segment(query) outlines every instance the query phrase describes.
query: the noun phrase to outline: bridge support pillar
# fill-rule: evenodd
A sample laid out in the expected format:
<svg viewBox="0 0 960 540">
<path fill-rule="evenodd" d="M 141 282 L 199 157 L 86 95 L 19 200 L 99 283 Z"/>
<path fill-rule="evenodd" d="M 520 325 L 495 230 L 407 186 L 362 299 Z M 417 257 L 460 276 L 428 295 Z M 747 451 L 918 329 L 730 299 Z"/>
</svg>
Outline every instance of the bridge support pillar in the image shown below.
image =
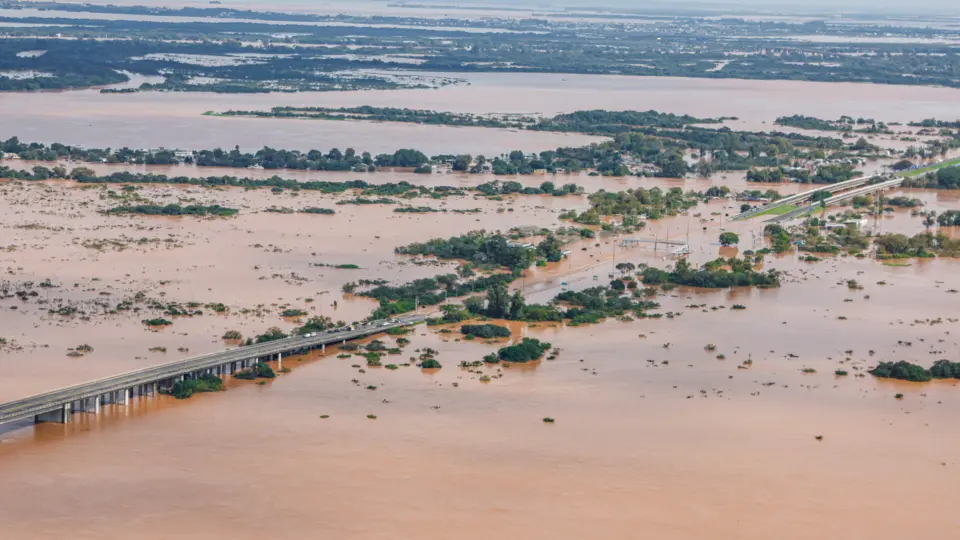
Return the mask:
<svg viewBox="0 0 960 540">
<path fill-rule="evenodd" d="M 278 365 L 277 364 L 278 371 L 282 369 L 282 353 L 278 353 L 277 357 L 277 361 Z"/>
<path fill-rule="evenodd" d="M 106 393 L 108 394 L 103 394 L 99 399 L 101 405 L 108 405 L 113 403 L 114 401 L 114 397 L 113 393 Z"/>
<path fill-rule="evenodd" d="M 321 354 L 324 355 L 325 355 L 325 344 L 321 344 Z"/>
<path fill-rule="evenodd" d="M 116 403 L 125 405 L 129 404 L 130 396 L 130 389 L 125 389 L 120 391 L 116 392 Z"/>
<path fill-rule="evenodd" d="M 87 412 L 98 414 L 100 411 L 101 400 L 100 396 L 96 396 L 98 397 L 89 398 L 82 400 L 78 402 L 78 411 Z"/>
<path fill-rule="evenodd" d="M 72 410 L 72 406 L 68 403 L 53 411 L 35 416 L 35 423 L 44 423 L 48 422 L 65 424 L 70 422 Z"/>
</svg>

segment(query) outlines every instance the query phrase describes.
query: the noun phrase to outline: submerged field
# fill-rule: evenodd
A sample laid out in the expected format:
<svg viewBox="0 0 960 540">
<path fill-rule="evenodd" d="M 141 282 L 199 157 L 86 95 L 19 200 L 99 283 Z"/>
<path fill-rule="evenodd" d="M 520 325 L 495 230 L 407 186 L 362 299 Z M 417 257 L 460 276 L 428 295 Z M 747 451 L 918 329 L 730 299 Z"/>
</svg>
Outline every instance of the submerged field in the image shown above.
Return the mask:
<svg viewBox="0 0 960 540">
<path fill-rule="evenodd" d="M 581 537 L 603 520 L 604 537 L 628 538 L 638 530 L 672 538 L 699 538 L 706 527 L 722 538 L 808 538 L 812 535 L 894 538 L 920 530 L 934 536 L 944 526 L 940 505 L 956 482 L 952 449 L 960 444 L 949 427 L 960 400 L 953 382 L 914 384 L 877 380 L 864 371 L 878 361 L 905 359 L 925 364 L 957 353 L 955 310 L 958 262 L 943 258 L 896 266 L 841 256 L 806 263 L 794 254 L 767 257 L 765 266 L 786 272 L 780 289 L 707 291 L 680 288 L 656 297 L 664 317 L 575 327 L 507 322 L 513 338 L 464 340 L 455 326 L 417 327 L 394 362 L 401 364 L 432 348 L 443 369 L 367 367 L 348 350 L 284 359 L 291 372 L 261 386 L 245 381 L 227 381 L 227 390 L 181 402 L 165 396 L 126 407 L 109 406 L 102 416 L 79 415 L 71 426 L 48 424 L 0 432 L 0 471 L 17 492 L 0 497 L 7 532 L 19 536 L 101 530 L 100 519 L 147 528 L 144 538 L 163 538 L 214 517 L 232 535 L 299 537 L 317 529 L 358 538 L 380 538 L 388 522 L 393 535 L 447 538 L 451 521 L 468 527 L 460 536 Z M 247 336 L 298 323 L 282 316 L 288 308 L 350 321 L 369 315 L 376 303 L 341 292 L 346 281 L 381 278 L 397 283 L 450 271 L 450 264 L 394 254 L 395 246 L 482 229 L 504 231 L 513 226 L 557 227 L 561 211 L 586 209 L 586 197 L 513 196 L 500 200 L 469 196 L 422 202 L 448 212 L 401 215 L 389 205 L 336 205 L 351 194 L 142 185 L 135 196 L 148 200 L 236 208 L 233 218 L 103 215 L 125 191 L 65 182 L 5 182 L 0 185 L 4 245 L 0 260 L 7 285 L 50 280 L 37 297 L 0 299 L 3 321 L 3 400 L 231 345 L 220 338 L 230 329 Z M 531 302 L 546 302 L 562 289 L 580 290 L 607 282 L 616 262 L 628 261 L 662 267 L 673 264 L 662 250 L 618 247 L 619 238 L 604 234 L 572 244 L 570 259 L 533 269 L 518 284 Z M 689 213 L 652 222 L 635 237 L 689 238 L 694 263 L 737 252 L 715 245 L 723 214 L 737 214 L 738 203 L 716 200 Z M 172 318 L 172 326 L 152 331 L 140 322 L 161 311 L 109 314 L 99 307 L 139 293 L 166 303 L 226 304 L 226 313 Z M 462 368 L 522 336 L 539 338 L 558 350 L 553 360 Z M 42 496 L 56 506 L 80 499 L 98 512 L 72 514 L 69 525 L 26 501 Z M 948 192 L 905 190 L 936 210 L 960 209 L 960 199 Z M 912 234 L 922 229 L 919 219 L 900 211 L 881 218 L 883 230 Z M 740 250 L 761 248 L 758 223 L 726 223 L 741 236 Z M 54 495 L 33 480 L 37 467 L 60 480 Z M 267 211 L 279 207 L 336 209 L 333 215 Z M 654 179 L 601 180 L 668 187 L 675 181 Z M 213 498 L 222 500 L 201 517 L 189 509 Z M 252 501 L 227 494 L 259 485 Z M 282 532 L 267 524 L 277 513 L 285 516 Z M 83 343 L 93 349 L 79 357 L 66 355 Z M 908 518 L 878 510 L 894 506 L 907 510 Z M 917 482 L 927 486 L 920 495 L 903 487 Z M 175 525 L 157 516 L 171 513 L 183 516 Z M 74 306 L 84 313 L 59 314 L 61 306 Z M 72 460 L 57 458 L 69 442 Z"/>
</svg>

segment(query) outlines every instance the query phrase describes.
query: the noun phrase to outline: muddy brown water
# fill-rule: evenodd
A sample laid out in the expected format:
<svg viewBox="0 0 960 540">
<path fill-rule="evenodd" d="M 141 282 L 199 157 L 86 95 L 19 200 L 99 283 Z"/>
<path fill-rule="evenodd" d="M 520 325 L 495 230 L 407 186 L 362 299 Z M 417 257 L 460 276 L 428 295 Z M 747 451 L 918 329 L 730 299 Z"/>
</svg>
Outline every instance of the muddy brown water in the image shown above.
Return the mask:
<svg viewBox="0 0 960 540">
<path fill-rule="evenodd" d="M 315 534 L 354 538 L 448 538 L 455 527 L 462 538 L 501 536 L 578 538 L 599 532 L 606 538 L 635 538 L 637 530 L 667 538 L 701 538 L 705 529 L 718 538 L 898 537 L 919 531 L 934 538 L 953 518 L 943 512 L 956 481 L 958 437 L 950 427 L 960 400 L 953 382 L 913 385 L 857 376 L 878 360 L 957 358 L 957 328 L 957 261 L 911 261 L 907 267 L 886 267 L 874 261 L 831 257 L 807 264 L 788 254 L 766 263 L 789 273 L 780 290 L 675 291 L 658 299 L 675 317 L 572 328 L 511 324 L 516 337 L 538 337 L 560 349 L 558 359 L 511 367 L 483 366 L 482 375 L 456 366 L 480 358 L 506 342 L 458 341 L 456 333 L 418 327 L 402 354 L 386 362 L 407 363 L 425 346 L 438 350 L 442 370 L 356 368 L 364 359 L 314 355 L 285 359 L 292 372 L 264 385 L 228 380 L 228 391 L 180 402 L 164 397 L 108 408 L 99 416 L 77 414 L 72 425 L 7 426 L 0 434 L 1 538 L 104 537 L 120 529 L 137 531 L 137 538 L 167 538 L 187 528 L 193 537 L 298 538 Z M 41 296 L 83 302 L 110 291 L 115 299 L 139 290 L 170 301 L 225 302 L 231 314 L 176 319 L 172 327 L 152 333 L 137 322 L 148 314 L 91 317 L 89 322 L 48 315 L 48 305 L 2 300 L 3 334 L 25 348 L 0 352 L 3 399 L 225 347 L 219 336 L 228 328 L 250 335 L 271 326 L 292 327 L 278 316 L 281 304 L 346 319 L 364 317 L 373 303 L 340 295 L 344 281 L 385 276 L 397 282 L 436 274 L 441 267 L 412 265 L 391 253 L 395 245 L 482 228 L 503 229 L 513 225 L 555 226 L 561 209 L 586 206 L 583 198 L 523 197 L 498 203 L 465 197 L 425 204 L 484 209 L 482 214 L 396 215 L 386 206 L 335 206 L 338 196 L 147 186 L 138 193 L 147 198 L 221 203 L 242 209 L 233 219 L 105 217 L 95 211 L 116 204 L 99 198 L 104 189 L 50 182 L 3 185 L 3 244 L 17 246 L 0 257 L 5 281 L 52 279 L 61 288 L 41 290 Z M 605 283 L 617 259 L 665 265 L 663 249 L 615 249 L 616 239 L 603 236 L 573 245 L 570 260 L 530 272 L 519 284 L 533 301 L 545 301 L 561 290 Z M 697 262 L 716 257 L 720 215 L 737 204 L 714 202 L 685 215 L 657 222 L 639 236 L 689 238 Z M 82 248 L 83 239 L 173 238 L 178 248 L 128 242 L 123 251 Z M 335 216 L 264 214 L 271 206 L 332 206 Z M 885 230 L 919 231 L 919 220 L 901 210 L 881 221 Z M 909 190 L 933 208 L 960 208 L 953 194 Z M 360 264 L 359 272 L 310 267 L 311 262 Z M 81 358 L 66 357 L 66 348 L 88 343 L 95 351 Z M 746 250 L 757 224 L 724 224 L 742 233 Z M 866 290 L 849 291 L 845 280 L 857 279 Z M 238 311 L 264 304 L 263 317 Z"/>
<path fill-rule="evenodd" d="M 958 478 L 960 438 L 953 427 L 960 403 L 956 381 L 906 384 L 859 376 L 878 361 L 903 359 L 927 365 L 942 357 L 958 362 L 959 260 L 905 260 L 902 267 L 838 256 L 809 264 L 790 254 L 766 258 L 765 267 L 786 271 L 781 289 L 704 291 L 681 288 L 659 297 L 665 317 L 578 327 L 510 324 L 515 337 L 538 337 L 560 349 L 559 357 L 522 366 L 460 369 L 460 361 L 477 361 L 506 342 L 457 341 L 456 329 L 417 328 L 402 354 L 387 360 L 403 364 L 425 347 L 436 349 L 443 368 L 429 374 L 415 367 L 357 369 L 363 358 L 337 358 L 337 351 L 283 360 L 292 370 L 265 385 L 229 380 L 225 392 L 178 401 L 164 397 L 108 408 L 100 416 L 77 414 L 72 424 L 0 427 L 0 538 L 105 538 L 119 534 L 146 539 L 188 535 L 192 538 L 488 538 L 601 538 L 762 539 L 947 537 L 959 521 L 949 509 Z M 0 401 L 222 348 L 226 329 L 253 335 L 273 326 L 294 327 L 279 315 L 285 305 L 348 321 L 366 316 L 375 304 L 340 292 L 348 280 L 383 278 L 398 283 L 453 270 L 453 264 L 415 263 L 392 252 L 397 245 L 479 229 L 504 230 L 512 226 L 558 227 L 561 210 L 586 208 L 586 198 L 520 197 L 497 202 L 469 197 L 409 202 L 451 209 L 481 208 L 481 213 L 395 214 L 390 206 L 335 205 L 344 195 L 145 185 L 137 194 L 158 202 L 221 204 L 241 209 L 234 219 L 108 217 L 97 212 L 117 204 L 103 189 L 65 182 L 1 182 L 0 192 L 0 283 L 53 283 L 28 301 L 0 299 Z M 619 238 L 601 236 L 572 244 L 569 260 L 529 271 L 518 284 L 533 302 L 547 301 L 560 291 L 605 284 L 617 261 L 672 265 L 662 246 L 617 249 Z M 740 250 L 759 248 L 762 222 L 728 222 L 740 203 L 717 201 L 651 224 L 635 238 L 688 239 L 696 263 L 737 252 L 715 244 L 722 228 L 741 234 Z M 173 326 L 153 333 L 139 322 L 158 311 L 109 315 L 95 309 L 95 302 L 115 303 L 140 291 L 163 302 L 225 302 L 230 314 L 175 319 Z M 583 178 L 597 187 L 745 185 L 737 176 L 708 180 Z M 909 235 L 922 231 L 921 220 L 901 209 L 866 226 Z M 903 189 L 934 210 L 960 209 L 956 193 Z M 335 208 L 334 216 L 266 213 L 269 206 Z M 48 313 L 62 302 L 87 310 L 90 320 Z M 431 182 L 470 185 L 490 178 L 434 175 Z M 419 180 L 419 175 L 384 171 L 375 181 Z M 95 351 L 77 359 L 65 354 L 82 343 Z M 358 176 L 302 173 L 302 178 L 354 179 Z M 339 270 L 315 264 L 357 264 L 361 270 Z M 851 278 L 865 288 L 850 291 Z"/>
<path fill-rule="evenodd" d="M 57 142 L 94 147 L 117 147 L 202 149 L 217 146 L 256 149 L 266 146 L 307 150 L 351 147 L 376 153 L 391 152 L 401 147 L 414 147 L 429 154 L 460 153 L 495 155 L 513 150 L 536 151 L 586 144 L 600 139 L 582 135 L 384 123 L 204 117 L 204 111 L 263 110 L 282 105 L 339 107 L 366 105 L 419 108 L 484 114 L 495 113 L 555 114 L 593 108 L 613 110 L 654 110 L 705 117 L 738 116 L 732 126 L 741 129 L 769 129 L 777 116 L 799 114 L 834 119 L 842 115 L 905 122 L 926 118 L 957 119 L 960 89 L 863 84 L 544 74 L 455 74 L 469 83 L 429 90 L 375 91 L 240 95 L 173 93 L 101 94 L 95 90 L 24 94 L 0 94 L 0 112 L 6 120 L 0 127 L 0 137 L 18 136 L 29 141 Z M 408 73 L 417 76 L 450 76 L 450 74 Z"/>
</svg>

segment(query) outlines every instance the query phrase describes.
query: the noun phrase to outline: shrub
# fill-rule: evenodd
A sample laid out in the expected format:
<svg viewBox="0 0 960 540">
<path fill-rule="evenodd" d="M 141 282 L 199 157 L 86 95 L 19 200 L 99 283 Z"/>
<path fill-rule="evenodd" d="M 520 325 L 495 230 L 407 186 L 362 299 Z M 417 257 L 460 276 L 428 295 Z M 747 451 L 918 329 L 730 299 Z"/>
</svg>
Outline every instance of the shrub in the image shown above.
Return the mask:
<svg viewBox="0 0 960 540">
<path fill-rule="evenodd" d="M 534 338 L 525 338 L 518 344 L 502 348 L 498 351 L 497 356 L 500 360 L 508 362 L 523 363 L 538 359 L 542 357 L 544 353 L 552 347 L 550 343 L 543 343 Z"/>
<path fill-rule="evenodd" d="M 505 338 L 511 336 L 511 331 L 507 328 L 502 326 L 491 324 L 483 324 L 479 325 L 465 325 L 460 328 L 461 333 L 467 336 L 472 336 L 489 339 L 496 338 Z"/>
<path fill-rule="evenodd" d="M 942 379 L 947 378 L 960 379 L 960 363 L 955 362 L 951 362 L 947 360 L 939 360 L 934 363 L 930 370 L 931 376 L 934 378 Z M 81 350 L 78 347 L 77 350 Z"/>
<path fill-rule="evenodd" d="M 931 380 L 931 372 L 920 366 L 903 361 L 899 361 L 895 363 L 891 362 L 882 362 L 875 368 L 869 371 L 872 375 L 882 378 L 890 378 L 909 381 L 919 382 L 923 382 Z"/>
<path fill-rule="evenodd" d="M 277 376 L 270 366 L 262 362 L 259 362 L 250 368 L 236 373 L 233 376 L 238 379 L 251 380 L 258 378 L 264 378 L 271 379 Z"/>
<path fill-rule="evenodd" d="M 223 383 L 221 379 L 213 375 L 206 374 L 197 379 L 189 379 L 177 381 L 170 390 L 170 394 L 177 399 L 186 399 L 199 392 L 214 392 L 223 390 Z"/>
</svg>

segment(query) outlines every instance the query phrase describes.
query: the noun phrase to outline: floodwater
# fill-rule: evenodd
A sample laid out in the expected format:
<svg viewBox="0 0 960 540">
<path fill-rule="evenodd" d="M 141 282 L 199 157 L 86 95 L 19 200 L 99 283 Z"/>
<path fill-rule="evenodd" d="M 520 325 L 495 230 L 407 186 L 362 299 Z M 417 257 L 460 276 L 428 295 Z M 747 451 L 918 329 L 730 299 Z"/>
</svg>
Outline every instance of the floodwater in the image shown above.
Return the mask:
<svg viewBox="0 0 960 540">
<path fill-rule="evenodd" d="M 864 371 L 884 359 L 929 364 L 940 358 L 958 360 L 960 260 L 901 261 L 895 266 L 845 256 L 807 263 L 789 254 L 768 257 L 764 266 L 787 272 L 779 290 L 704 291 L 681 288 L 658 297 L 664 317 L 575 327 L 509 324 L 515 336 L 537 337 L 560 349 L 558 358 L 521 366 L 456 367 L 480 359 L 505 342 L 458 341 L 456 329 L 417 327 L 396 363 L 406 363 L 425 347 L 439 351 L 440 370 L 362 368 L 363 358 L 338 358 L 339 351 L 283 359 L 291 371 L 264 385 L 228 380 L 226 392 L 177 401 L 163 396 L 105 408 L 102 415 L 76 414 L 73 423 L 0 426 L 0 539 L 109 538 L 121 533 L 136 538 L 392 538 L 671 539 L 761 540 L 947 538 L 960 523 L 951 505 L 960 475 L 959 389 L 954 381 L 912 384 L 877 380 Z M 454 270 L 454 265 L 396 255 L 395 246 L 482 229 L 504 231 L 513 226 L 557 227 L 562 210 L 587 208 L 586 197 L 520 196 L 497 201 L 470 197 L 403 201 L 452 211 L 401 215 L 390 205 L 336 205 L 353 195 L 145 185 L 136 196 L 159 203 L 220 204 L 241 210 L 233 219 L 110 217 L 99 212 L 122 203 L 120 186 L 4 181 L 0 185 L 0 288 L 11 293 L 32 282 L 37 296 L 0 298 L 0 401 L 232 346 L 220 338 L 229 329 L 251 336 L 275 326 L 291 330 L 297 322 L 279 316 L 288 307 L 348 321 L 367 316 L 376 303 L 341 293 L 345 282 L 383 278 L 397 284 Z M 472 76 L 472 85 L 437 90 L 284 96 L 114 95 L 80 92 L 0 96 L 1 135 L 97 146 L 261 147 L 390 149 L 406 146 L 473 152 L 574 144 L 575 136 L 416 126 L 205 118 L 202 110 L 283 104 L 280 100 L 330 100 L 296 104 L 387 104 L 480 112 L 559 112 L 596 106 L 742 116 L 744 125 L 762 125 L 785 113 L 867 116 L 887 120 L 956 116 L 956 91 L 927 88 L 629 78 Z M 620 236 L 571 243 L 569 259 L 530 271 L 516 284 L 532 302 L 546 302 L 561 290 L 604 285 L 618 262 L 672 265 L 661 244 L 619 249 Z M 728 222 L 740 203 L 717 201 L 650 224 L 633 239 L 686 241 L 695 264 L 738 252 L 715 244 L 721 229 L 739 233 L 743 250 L 762 247 L 762 222 Z M 742 173 L 687 180 L 585 177 L 520 177 L 525 184 L 574 181 L 592 190 L 656 186 L 704 190 L 712 183 L 743 190 Z M 173 318 L 173 326 L 150 332 L 140 320 L 162 315 L 157 308 L 111 315 L 107 309 L 139 293 L 163 303 L 225 303 L 229 313 Z M 282 177 L 473 186 L 492 177 L 386 171 L 370 174 L 277 171 Z M 272 171 L 95 165 L 96 171 L 146 170 L 171 174 L 269 176 Z M 900 210 L 866 224 L 871 231 L 916 234 L 922 219 Z M 960 209 L 957 193 L 900 189 L 937 212 Z M 265 211 L 314 207 L 335 208 L 333 216 Z M 80 358 L 66 355 L 81 343 L 94 349 Z M 792 192 L 809 186 L 748 186 Z M 73 315 L 56 314 L 62 306 L 79 310 Z"/>
<path fill-rule="evenodd" d="M 604 538 L 636 538 L 637 530 L 664 538 L 695 539 L 709 529 L 714 538 L 898 538 L 911 533 L 932 537 L 960 522 L 946 510 L 958 478 L 960 438 L 951 427 L 960 404 L 956 383 L 898 384 L 856 376 L 879 360 L 957 358 L 956 290 L 960 261 L 914 261 L 900 268 L 848 257 L 808 264 L 789 254 L 766 262 L 788 273 L 781 289 L 704 292 L 680 289 L 657 299 L 673 317 L 579 327 L 510 324 L 515 334 L 545 339 L 561 350 L 557 359 L 524 366 L 479 368 L 491 381 L 456 365 L 494 351 L 497 344 L 460 341 L 436 328 L 417 328 L 398 363 L 426 346 L 437 350 L 442 370 L 352 368 L 363 360 L 336 358 L 337 351 L 283 360 L 292 371 L 263 386 L 232 380 L 226 392 L 180 402 L 164 397 L 108 407 L 100 416 L 78 414 L 71 425 L 12 426 L 0 431 L 1 538 L 99 537 L 130 529 L 140 538 L 168 538 L 187 528 L 195 538 L 235 537 L 448 538 L 454 526 L 460 537 L 580 538 L 600 532 Z M 229 328 L 250 336 L 271 326 L 293 327 L 278 315 L 285 305 L 348 320 L 366 316 L 374 304 L 339 292 L 345 281 L 386 277 L 397 283 L 452 270 L 450 265 L 416 265 L 392 252 L 395 245 L 482 228 L 502 230 L 515 225 L 556 226 L 560 210 L 586 207 L 585 198 L 521 197 L 498 202 L 469 197 L 409 202 L 449 208 L 482 208 L 482 214 L 393 214 L 389 206 L 334 205 L 347 195 L 147 186 L 136 193 L 147 200 L 221 203 L 242 210 L 231 219 L 107 217 L 97 211 L 118 204 L 102 189 L 61 182 L 7 183 L 0 187 L 3 239 L 0 266 L 8 283 L 52 281 L 36 298 L 0 300 L 4 337 L 14 343 L 0 352 L 2 400 L 227 346 L 218 338 Z M 617 261 L 666 265 L 662 248 L 615 249 L 618 239 L 603 236 L 573 244 L 569 260 L 530 272 L 519 284 L 532 301 L 548 301 L 564 282 L 574 290 L 605 282 Z M 738 204 L 717 201 L 683 216 L 662 220 L 636 236 L 688 239 L 696 262 L 724 253 L 713 242 L 722 226 L 740 232 L 743 249 L 753 248 L 760 223 L 722 223 Z M 178 319 L 166 330 L 151 333 L 138 322 L 159 312 L 105 315 L 93 308 L 97 299 L 118 302 L 138 291 L 165 302 L 225 302 L 230 314 Z M 883 231 L 918 232 L 920 219 L 903 210 L 882 219 Z M 932 209 L 960 208 L 956 195 L 909 189 Z M 335 207 L 335 216 L 266 213 L 272 207 Z M 62 300 L 87 312 L 89 320 L 46 313 Z M 83 342 L 95 349 L 82 358 L 65 353 Z M 358 264 L 362 270 L 335 270 L 310 264 Z M 849 291 L 847 279 L 857 279 L 866 289 Z M 631 179 L 665 186 L 667 181 Z"/>
<path fill-rule="evenodd" d="M 433 89 L 241 95 L 171 93 L 101 94 L 95 90 L 23 94 L 0 94 L 1 137 L 19 136 L 22 140 L 53 141 L 90 147 L 160 147 L 190 149 L 239 146 L 249 150 L 266 146 L 304 150 L 352 147 L 377 153 L 393 151 L 401 147 L 415 147 L 429 154 L 456 153 L 494 155 L 513 150 L 535 151 L 588 144 L 600 138 L 571 134 L 365 122 L 203 117 L 205 111 L 266 110 L 275 106 L 312 106 L 339 107 L 368 105 L 479 113 L 517 113 L 550 115 L 592 108 L 615 110 L 654 110 L 705 117 L 736 116 L 730 127 L 767 131 L 777 116 L 799 114 L 831 119 L 845 115 L 902 123 L 926 118 L 957 119 L 960 94 L 958 89 L 863 84 L 577 75 L 479 73 L 456 76 L 468 83 Z M 450 74 L 411 72 L 389 72 L 431 78 Z"/>
</svg>

